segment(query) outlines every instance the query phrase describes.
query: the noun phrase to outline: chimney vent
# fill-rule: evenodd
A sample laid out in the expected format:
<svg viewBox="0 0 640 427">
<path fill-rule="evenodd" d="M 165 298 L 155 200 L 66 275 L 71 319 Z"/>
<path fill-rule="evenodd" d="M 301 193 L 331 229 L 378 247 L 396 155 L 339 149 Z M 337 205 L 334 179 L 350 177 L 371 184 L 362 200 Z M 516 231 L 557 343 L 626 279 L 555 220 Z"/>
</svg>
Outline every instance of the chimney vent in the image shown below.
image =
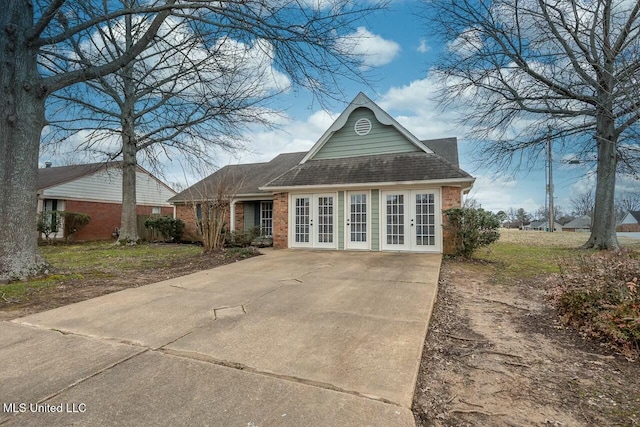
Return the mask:
<svg viewBox="0 0 640 427">
<path fill-rule="evenodd" d="M 46 168 L 50 168 L 52 166 L 52 162 L 51 161 L 47 161 L 46 163 L 45 161 L 45 166 Z"/>
</svg>

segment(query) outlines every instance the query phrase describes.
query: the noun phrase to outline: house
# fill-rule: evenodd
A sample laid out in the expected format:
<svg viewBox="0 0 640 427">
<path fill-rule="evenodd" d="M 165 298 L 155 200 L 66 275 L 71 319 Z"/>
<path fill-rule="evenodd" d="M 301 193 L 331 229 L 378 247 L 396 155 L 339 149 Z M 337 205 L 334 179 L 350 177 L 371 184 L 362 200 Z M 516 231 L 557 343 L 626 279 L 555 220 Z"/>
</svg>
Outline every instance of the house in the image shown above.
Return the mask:
<svg viewBox="0 0 640 427">
<path fill-rule="evenodd" d="M 91 217 L 91 222 L 74 236 L 74 240 L 106 240 L 112 238 L 115 229 L 120 227 L 122 207 L 122 175 L 121 162 L 84 164 L 58 167 L 52 167 L 48 161 L 46 167 L 39 169 L 37 185 L 38 205 L 38 213 L 56 210 L 85 213 Z M 142 167 L 137 166 L 136 178 L 137 214 L 156 214 L 173 215 L 174 207 L 166 201 L 177 193 Z M 63 226 L 60 228 L 53 238 L 64 238 Z"/>
<path fill-rule="evenodd" d="M 458 166 L 457 138 L 450 138 L 421 141 L 361 92 L 356 97 L 309 151 L 281 154 L 269 162 L 227 166 L 170 199 L 177 209 L 176 215 L 187 223 L 191 231 L 195 232 L 193 205 L 208 189 L 230 181 L 240 182 L 238 190 L 234 191 L 228 220 L 230 229 L 237 230 L 256 225 L 267 235 L 272 235 L 275 248 L 303 248 L 347 250 L 434 252 L 452 252 L 453 244 L 444 225 L 443 210 L 461 206 L 462 194 L 470 190 L 475 179 Z"/>
<path fill-rule="evenodd" d="M 543 220 L 541 221 L 537 221 L 531 222 L 527 229 L 539 231 L 548 231 L 549 227 L 549 221 L 547 220 Z M 554 222 L 554 231 L 558 232 L 563 230 L 563 226 L 557 222 Z"/>
<path fill-rule="evenodd" d="M 562 229 L 565 231 L 574 232 L 591 232 L 591 225 L 592 221 L 590 216 L 585 215 L 575 219 L 564 225 Z"/>
<path fill-rule="evenodd" d="M 618 227 L 618 231 L 623 232 L 640 232 L 640 211 L 629 211 L 625 216 L 622 221 Z"/>
</svg>

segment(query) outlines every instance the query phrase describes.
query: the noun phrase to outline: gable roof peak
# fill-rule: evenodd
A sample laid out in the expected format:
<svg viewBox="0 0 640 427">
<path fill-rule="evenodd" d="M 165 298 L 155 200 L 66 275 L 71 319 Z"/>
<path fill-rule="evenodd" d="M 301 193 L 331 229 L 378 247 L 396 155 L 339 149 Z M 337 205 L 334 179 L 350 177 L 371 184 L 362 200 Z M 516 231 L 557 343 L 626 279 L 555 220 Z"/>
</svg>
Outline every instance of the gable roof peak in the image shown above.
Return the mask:
<svg viewBox="0 0 640 427">
<path fill-rule="evenodd" d="M 315 155 L 334 134 L 345 126 L 352 112 L 358 108 L 365 107 L 372 111 L 377 120 L 382 124 L 392 126 L 404 136 L 409 141 L 422 151 L 429 154 L 435 153 L 422 142 L 367 96 L 363 92 L 359 92 L 346 108 L 308 152 L 306 156 L 299 162 L 302 164 L 316 156 Z"/>
</svg>

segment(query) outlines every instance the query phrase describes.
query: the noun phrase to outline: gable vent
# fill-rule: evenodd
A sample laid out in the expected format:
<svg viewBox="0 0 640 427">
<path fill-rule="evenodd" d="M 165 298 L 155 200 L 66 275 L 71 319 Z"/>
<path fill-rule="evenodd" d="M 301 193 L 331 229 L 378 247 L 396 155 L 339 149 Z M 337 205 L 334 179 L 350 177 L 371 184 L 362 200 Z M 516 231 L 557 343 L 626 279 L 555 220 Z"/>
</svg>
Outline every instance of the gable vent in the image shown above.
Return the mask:
<svg viewBox="0 0 640 427">
<path fill-rule="evenodd" d="M 354 126 L 354 129 L 357 135 L 363 136 L 366 135 L 371 131 L 372 125 L 369 119 L 365 118 L 360 118 L 362 119 L 357 120 Z"/>
</svg>

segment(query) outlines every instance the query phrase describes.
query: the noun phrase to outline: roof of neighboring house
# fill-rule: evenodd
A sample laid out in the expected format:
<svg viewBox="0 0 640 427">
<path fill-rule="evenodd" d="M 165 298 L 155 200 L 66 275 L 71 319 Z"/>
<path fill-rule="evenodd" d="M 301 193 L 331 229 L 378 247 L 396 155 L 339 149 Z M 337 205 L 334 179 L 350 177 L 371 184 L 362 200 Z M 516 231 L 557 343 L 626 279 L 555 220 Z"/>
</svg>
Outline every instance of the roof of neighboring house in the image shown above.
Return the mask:
<svg viewBox="0 0 640 427">
<path fill-rule="evenodd" d="M 634 217 L 637 222 L 640 223 L 640 211 L 629 211 L 628 214 L 629 214 L 633 217 Z"/>
<path fill-rule="evenodd" d="M 88 176 L 101 171 L 120 170 L 122 166 L 122 161 L 112 161 L 108 162 L 83 164 L 64 166 L 39 168 L 38 172 L 37 187 L 37 192 Z M 173 193 L 176 192 L 161 180 L 139 165 L 136 165 L 137 169 L 147 174 L 156 181 Z"/>
<path fill-rule="evenodd" d="M 571 228 L 576 228 L 574 229 L 583 228 L 590 228 L 591 226 L 591 217 L 587 215 L 580 217 L 573 220 L 563 226 L 564 229 Z"/>
<path fill-rule="evenodd" d="M 239 188 L 232 188 L 233 194 L 239 196 L 252 194 L 269 193 L 258 188 L 264 184 L 284 173 L 299 163 L 306 154 L 306 152 L 297 152 L 295 153 L 285 153 L 279 155 L 269 162 L 233 165 L 226 166 L 169 199 L 170 203 L 177 203 L 203 199 L 205 195 L 216 192 L 225 179 L 231 179 L 238 182 Z"/>
<path fill-rule="evenodd" d="M 541 226 L 541 225 L 545 225 L 549 222 L 547 221 L 534 221 L 529 224 L 529 226 L 532 228 L 537 228 Z"/>
<path fill-rule="evenodd" d="M 101 170 L 107 170 L 108 168 L 119 167 L 122 162 L 112 162 L 108 163 L 96 163 L 54 167 L 50 167 L 40 168 L 38 172 L 37 186 L 37 190 L 55 186 L 67 182 L 92 174 Z"/>
<path fill-rule="evenodd" d="M 473 177 L 436 154 L 423 153 L 403 153 L 318 160 L 310 160 L 305 163 L 297 165 L 287 172 L 266 184 L 262 188 L 269 189 L 285 187 L 373 183 L 419 181 L 454 179 L 467 179 L 472 183 Z"/>
</svg>

